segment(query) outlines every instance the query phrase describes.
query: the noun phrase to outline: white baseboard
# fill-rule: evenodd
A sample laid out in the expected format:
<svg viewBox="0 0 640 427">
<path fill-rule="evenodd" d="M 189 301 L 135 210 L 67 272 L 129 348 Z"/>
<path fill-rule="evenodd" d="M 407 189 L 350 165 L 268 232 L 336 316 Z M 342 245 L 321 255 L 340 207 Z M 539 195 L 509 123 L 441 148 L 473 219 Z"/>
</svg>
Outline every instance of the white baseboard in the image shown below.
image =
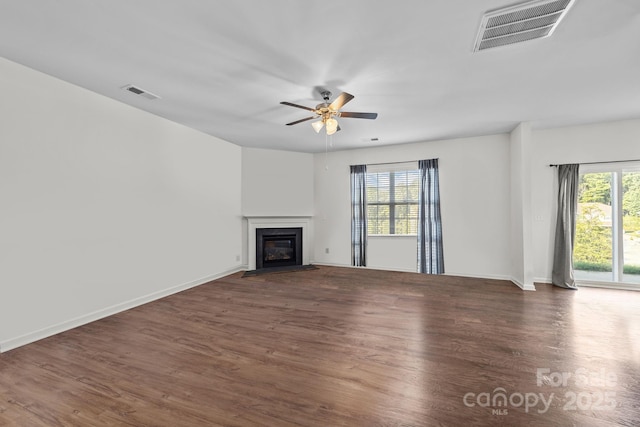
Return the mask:
<svg viewBox="0 0 640 427">
<path fill-rule="evenodd" d="M 535 291 L 536 289 L 534 284 L 526 286 L 513 278 L 513 277 L 501 275 L 473 275 L 461 273 L 448 272 L 443 275 L 450 276 L 454 276 L 478 279 L 500 280 L 512 282 L 522 290 Z M 332 263 L 316 262 L 312 262 L 314 265 L 335 267 L 358 268 L 364 268 L 388 271 L 408 272 L 413 273 L 418 273 L 414 270 L 392 269 L 388 269 L 381 267 L 355 267 L 351 265 Z"/>
<path fill-rule="evenodd" d="M 0 353 L 8 351 L 60 333 L 92 322 L 148 303 L 191 288 L 195 287 L 237 272 L 246 270 L 246 266 L 239 266 L 227 271 L 205 277 L 160 291 L 143 296 L 80 316 L 27 334 L 0 342 Z"/>
<path fill-rule="evenodd" d="M 536 289 L 534 284 L 533 283 L 529 284 L 524 284 L 522 283 L 518 280 L 512 277 L 509 279 L 517 286 L 523 290 L 528 291 L 535 291 Z"/>
<path fill-rule="evenodd" d="M 593 287 L 600 288 L 621 290 L 640 291 L 640 284 L 636 285 L 628 283 L 616 282 L 605 282 L 597 281 L 579 280 L 575 280 L 576 284 L 579 288 L 582 287 Z M 538 283 L 542 283 L 552 285 L 552 280 L 549 278 L 537 278 L 534 280 Z"/>
<path fill-rule="evenodd" d="M 511 282 L 523 290 L 530 291 L 535 291 L 536 289 L 534 284 L 526 285 L 522 284 L 521 282 L 510 276 L 500 275 L 474 275 L 454 273 L 445 273 L 448 275 L 464 277 L 482 279 L 498 280 L 509 281 Z"/>
<path fill-rule="evenodd" d="M 380 267 L 376 267 L 364 266 L 366 267 L 355 266 L 348 264 L 331 263 L 321 262 L 311 262 L 311 264 L 319 266 L 338 267 L 343 268 L 366 269 L 385 271 L 392 271 L 401 272 L 416 273 L 416 270 L 412 270 L 393 268 Z"/>
<path fill-rule="evenodd" d="M 355 268 L 363 268 L 361 267 L 355 267 L 349 264 L 329 263 L 323 262 L 311 261 L 310 263 L 313 265 L 321 266 L 336 267 Z"/>
<path fill-rule="evenodd" d="M 547 284 L 551 285 L 552 283 L 552 282 L 551 278 L 547 278 L 537 277 L 539 278 L 534 278 L 534 282 L 536 283 Z"/>
<path fill-rule="evenodd" d="M 448 272 L 444 275 L 472 278 L 481 279 L 498 280 L 511 281 L 511 277 L 510 276 L 500 275 L 473 275 L 464 273 Z"/>
</svg>

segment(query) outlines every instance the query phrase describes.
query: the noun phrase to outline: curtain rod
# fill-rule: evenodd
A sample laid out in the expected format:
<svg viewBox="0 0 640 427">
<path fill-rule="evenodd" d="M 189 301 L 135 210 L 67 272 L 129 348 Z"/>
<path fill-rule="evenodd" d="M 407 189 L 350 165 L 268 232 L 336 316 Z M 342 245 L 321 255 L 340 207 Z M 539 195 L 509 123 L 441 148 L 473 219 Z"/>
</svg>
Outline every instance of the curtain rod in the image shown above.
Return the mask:
<svg viewBox="0 0 640 427">
<path fill-rule="evenodd" d="M 580 165 L 603 164 L 612 163 L 621 163 L 632 162 L 636 162 L 640 161 L 640 159 L 632 159 L 630 160 L 618 160 L 608 161 L 590 162 L 578 163 Z M 549 167 L 556 167 L 560 166 L 560 164 L 550 164 Z"/>
<path fill-rule="evenodd" d="M 381 165 L 386 165 L 399 164 L 416 162 L 416 163 L 420 160 L 409 160 L 407 161 L 385 162 L 379 163 L 365 163 L 367 166 L 372 165 L 370 166 Z M 439 158 L 435 158 L 433 159 L 428 159 L 431 160 L 439 160 Z"/>
</svg>

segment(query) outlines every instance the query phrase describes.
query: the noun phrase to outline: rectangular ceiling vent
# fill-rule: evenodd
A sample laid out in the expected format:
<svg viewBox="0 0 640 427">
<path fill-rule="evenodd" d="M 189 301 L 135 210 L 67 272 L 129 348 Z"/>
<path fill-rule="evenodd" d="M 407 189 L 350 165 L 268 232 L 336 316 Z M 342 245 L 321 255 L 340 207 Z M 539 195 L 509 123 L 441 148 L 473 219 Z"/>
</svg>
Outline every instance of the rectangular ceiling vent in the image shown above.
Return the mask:
<svg viewBox="0 0 640 427">
<path fill-rule="evenodd" d="M 535 0 L 524 3 L 488 12 L 483 16 L 473 52 L 550 36 L 571 6 L 575 0 Z"/>
<path fill-rule="evenodd" d="M 160 97 L 150 92 L 133 85 L 127 85 L 122 87 L 122 89 L 151 100 L 159 99 Z"/>
</svg>

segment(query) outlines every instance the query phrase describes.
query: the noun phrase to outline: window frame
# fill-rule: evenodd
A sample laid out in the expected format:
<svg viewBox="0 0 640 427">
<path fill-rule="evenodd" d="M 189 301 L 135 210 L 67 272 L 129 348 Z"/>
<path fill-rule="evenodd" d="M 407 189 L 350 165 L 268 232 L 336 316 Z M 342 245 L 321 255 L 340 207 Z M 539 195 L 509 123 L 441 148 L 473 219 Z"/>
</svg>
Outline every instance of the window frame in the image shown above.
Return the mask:
<svg viewBox="0 0 640 427">
<path fill-rule="evenodd" d="M 414 206 L 418 209 L 419 200 L 419 196 L 413 201 L 402 201 L 398 202 L 396 198 L 395 172 L 408 172 L 415 173 L 419 176 L 418 161 L 407 162 L 367 165 L 367 175 L 365 182 L 369 181 L 369 174 L 389 173 L 389 202 L 372 202 L 367 199 L 367 206 L 387 206 L 389 210 L 389 226 L 388 233 L 379 233 L 373 234 L 369 232 L 369 225 L 367 228 L 367 237 L 416 237 L 418 233 L 396 233 L 396 207 L 403 206 L 409 207 Z M 369 211 L 367 208 L 367 221 L 370 221 Z M 381 188 L 378 185 L 374 188 Z M 406 228 L 410 231 L 410 226 Z M 410 217 L 405 220 L 409 221 Z"/>
</svg>

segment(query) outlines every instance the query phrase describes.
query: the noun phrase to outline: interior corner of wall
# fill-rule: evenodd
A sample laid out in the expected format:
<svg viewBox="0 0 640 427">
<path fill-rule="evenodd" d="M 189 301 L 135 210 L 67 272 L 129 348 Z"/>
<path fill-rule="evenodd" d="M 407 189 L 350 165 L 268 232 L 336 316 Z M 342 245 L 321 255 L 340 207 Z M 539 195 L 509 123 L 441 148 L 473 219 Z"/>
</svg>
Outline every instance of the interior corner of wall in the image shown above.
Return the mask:
<svg viewBox="0 0 640 427">
<path fill-rule="evenodd" d="M 514 277 L 510 277 L 510 281 L 523 290 L 528 291 L 535 291 L 536 289 L 534 283 L 530 283 L 526 282 L 524 283 L 520 281 Z"/>
</svg>

